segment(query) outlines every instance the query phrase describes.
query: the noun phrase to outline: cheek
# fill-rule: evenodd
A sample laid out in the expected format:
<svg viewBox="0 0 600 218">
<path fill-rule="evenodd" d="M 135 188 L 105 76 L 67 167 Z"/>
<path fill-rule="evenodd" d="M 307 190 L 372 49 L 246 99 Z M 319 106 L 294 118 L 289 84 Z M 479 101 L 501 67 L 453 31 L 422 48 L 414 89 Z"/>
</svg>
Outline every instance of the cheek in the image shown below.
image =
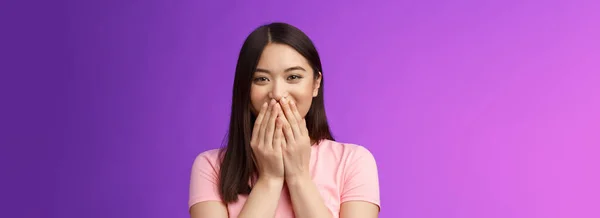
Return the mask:
<svg viewBox="0 0 600 218">
<path fill-rule="evenodd" d="M 311 106 L 313 98 L 313 87 L 311 83 L 307 83 L 302 85 L 302 87 L 298 87 L 293 94 L 294 95 L 294 99 L 296 100 L 299 113 L 304 117 L 305 117 L 309 110 Z"/>
<path fill-rule="evenodd" d="M 295 98 L 296 102 L 297 108 L 300 114 L 304 117 L 308 112 L 311 106 L 313 97 L 312 98 L 312 93 L 305 93 L 307 94 L 300 95 Z"/>
<path fill-rule="evenodd" d="M 309 110 L 311 105 L 311 101 L 309 101 L 304 104 L 303 104 L 298 108 L 299 112 L 303 118 L 306 116 Z"/>
<path fill-rule="evenodd" d="M 258 88 L 251 88 L 250 95 L 250 102 L 252 111 L 256 116 L 259 111 L 262 105 L 266 100 L 265 100 L 267 95 L 264 91 Z"/>
</svg>

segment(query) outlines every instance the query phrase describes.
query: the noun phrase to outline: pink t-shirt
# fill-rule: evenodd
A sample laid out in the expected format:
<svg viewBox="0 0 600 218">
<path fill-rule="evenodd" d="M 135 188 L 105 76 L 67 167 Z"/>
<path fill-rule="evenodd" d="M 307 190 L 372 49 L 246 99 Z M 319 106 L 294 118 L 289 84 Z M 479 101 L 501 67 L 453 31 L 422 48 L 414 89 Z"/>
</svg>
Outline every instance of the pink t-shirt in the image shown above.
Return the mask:
<svg viewBox="0 0 600 218">
<path fill-rule="evenodd" d="M 324 140 L 319 144 L 311 147 L 310 173 L 327 207 L 334 217 L 339 217 L 340 207 L 343 202 L 356 200 L 370 202 L 380 206 L 380 199 L 378 173 L 376 162 L 370 151 L 359 145 L 337 142 L 329 140 Z M 190 207 L 197 203 L 205 201 L 221 201 L 218 190 L 218 176 L 219 170 L 218 149 L 214 149 L 203 152 L 196 157 L 192 167 L 188 207 Z M 276 212 L 276 218 L 290 218 L 295 217 L 288 192 L 283 191 Z M 230 218 L 236 218 L 241 210 L 248 196 L 239 195 L 238 201 L 227 205 Z"/>
</svg>

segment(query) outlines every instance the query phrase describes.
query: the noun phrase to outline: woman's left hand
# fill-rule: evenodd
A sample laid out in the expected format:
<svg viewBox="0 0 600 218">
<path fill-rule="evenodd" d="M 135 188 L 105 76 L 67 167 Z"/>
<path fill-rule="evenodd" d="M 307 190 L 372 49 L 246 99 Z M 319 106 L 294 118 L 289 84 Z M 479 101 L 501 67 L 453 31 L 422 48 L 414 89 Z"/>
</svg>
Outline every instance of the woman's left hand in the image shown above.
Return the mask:
<svg viewBox="0 0 600 218">
<path fill-rule="evenodd" d="M 299 113 L 295 103 L 283 97 L 279 102 L 282 108 L 280 116 L 277 118 L 277 122 L 281 122 L 283 125 L 283 131 L 285 138 L 284 142 L 282 146 L 285 175 L 285 180 L 287 181 L 302 178 L 310 178 L 309 168 L 311 152 L 311 142 L 306 125 L 306 121 Z"/>
</svg>

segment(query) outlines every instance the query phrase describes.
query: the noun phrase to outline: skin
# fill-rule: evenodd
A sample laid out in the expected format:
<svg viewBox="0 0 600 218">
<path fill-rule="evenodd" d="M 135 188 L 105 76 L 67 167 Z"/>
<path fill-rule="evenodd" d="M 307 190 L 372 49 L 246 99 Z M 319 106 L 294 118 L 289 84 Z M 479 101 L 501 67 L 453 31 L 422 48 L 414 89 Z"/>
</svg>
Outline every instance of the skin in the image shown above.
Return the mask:
<svg viewBox="0 0 600 218">
<path fill-rule="evenodd" d="M 306 59 L 289 46 L 280 44 L 268 44 L 264 50 L 257 66 L 257 70 L 253 78 L 250 96 L 254 112 L 259 111 L 262 104 L 273 99 L 279 101 L 285 96 L 287 100 L 295 102 L 301 115 L 307 114 L 312 102 L 312 98 L 317 96 L 321 79 L 320 72 L 318 77 L 314 79 L 312 69 Z"/>
<path fill-rule="evenodd" d="M 309 173 L 309 165 L 311 149 L 310 139 L 304 118 L 308 112 L 312 102 L 312 98 L 317 96 L 322 73 L 315 77 L 307 60 L 292 48 L 282 44 L 269 44 L 265 48 L 257 66 L 252 83 L 250 96 L 251 100 L 251 109 L 257 116 L 250 145 L 256 157 L 259 177 L 256 185 L 247 200 L 240 213 L 239 217 L 274 217 L 277 206 L 283 186 L 287 186 L 296 218 L 327 218 L 332 217 Z M 343 202 L 340 209 L 340 218 L 378 218 L 379 207 L 371 203 L 360 201 Z M 195 205 L 191 208 L 191 218 L 228 218 L 226 205 L 219 202 L 203 202 Z"/>
</svg>

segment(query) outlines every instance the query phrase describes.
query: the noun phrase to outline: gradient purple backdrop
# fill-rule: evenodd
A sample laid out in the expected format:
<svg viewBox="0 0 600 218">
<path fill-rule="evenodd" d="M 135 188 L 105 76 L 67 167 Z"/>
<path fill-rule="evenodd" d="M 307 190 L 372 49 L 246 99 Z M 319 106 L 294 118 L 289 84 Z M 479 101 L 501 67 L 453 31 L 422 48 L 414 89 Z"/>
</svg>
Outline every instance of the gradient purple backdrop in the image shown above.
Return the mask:
<svg viewBox="0 0 600 218">
<path fill-rule="evenodd" d="M 314 41 L 322 56 L 325 80 L 326 107 L 334 134 L 339 141 L 364 145 L 375 155 L 380 169 L 382 218 L 410 217 L 415 218 L 585 218 L 600 217 L 600 12 L 598 1 L 389 1 L 385 2 L 253 1 L 154 1 L 85 1 L 26 3 L 2 3 L 3 49 L 2 77 L 3 121 L 5 128 L 2 138 L 3 207 L 0 217 L 146 217 L 188 217 L 187 204 L 190 167 L 195 156 L 205 150 L 219 147 L 226 132 L 235 64 L 243 40 L 256 26 L 273 21 L 288 22 L 304 30 Z"/>
</svg>

